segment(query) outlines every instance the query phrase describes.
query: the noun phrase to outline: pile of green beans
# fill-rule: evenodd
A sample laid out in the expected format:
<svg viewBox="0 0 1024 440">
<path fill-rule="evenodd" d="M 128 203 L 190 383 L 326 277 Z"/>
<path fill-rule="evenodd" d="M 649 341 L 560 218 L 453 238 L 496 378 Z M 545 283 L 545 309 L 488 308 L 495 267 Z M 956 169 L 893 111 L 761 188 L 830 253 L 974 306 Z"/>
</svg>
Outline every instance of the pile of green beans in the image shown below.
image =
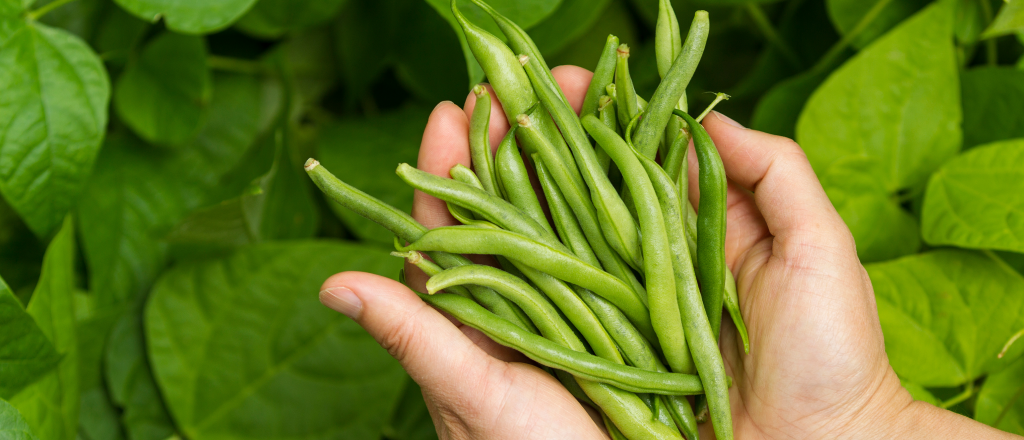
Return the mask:
<svg viewBox="0 0 1024 440">
<path fill-rule="evenodd" d="M 629 48 L 609 35 L 578 115 L 569 104 L 535 44 L 523 30 L 481 0 L 470 0 L 494 18 L 507 43 L 470 22 L 452 0 L 452 11 L 512 126 L 493 155 L 488 136 L 491 104 L 488 87 L 474 86 L 476 105 L 470 119 L 469 139 L 472 167 L 454 166 L 446 179 L 400 163 L 396 173 L 412 187 L 446 202 L 452 215 L 461 225 L 427 229 L 404 213 L 339 180 L 312 158 L 304 169 L 320 189 L 334 201 L 384 226 L 396 235 L 396 253 L 430 277 L 421 299 L 546 367 L 577 399 L 599 411 L 613 439 L 698 439 L 698 420 L 710 419 L 718 440 L 733 438 L 728 378 L 717 342 L 724 306 L 741 334 L 745 351 L 750 349 L 737 298 L 734 277 L 725 264 L 726 176 L 717 149 L 699 122 L 710 109 L 695 119 L 688 114 L 685 91 L 704 50 L 709 30 L 708 13 L 698 10 L 684 39 L 669 0 L 660 0 L 655 47 L 661 83 L 649 100 L 637 95 L 629 76 Z M 695 211 L 688 197 L 687 151 L 692 139 L 699 165 L 700 211 Z M 461 254 L 493 255 L 499 267 L 471 263 Z M 538 190 L 531 183 L 531 174 L 541 183 Z"/>
</svg>

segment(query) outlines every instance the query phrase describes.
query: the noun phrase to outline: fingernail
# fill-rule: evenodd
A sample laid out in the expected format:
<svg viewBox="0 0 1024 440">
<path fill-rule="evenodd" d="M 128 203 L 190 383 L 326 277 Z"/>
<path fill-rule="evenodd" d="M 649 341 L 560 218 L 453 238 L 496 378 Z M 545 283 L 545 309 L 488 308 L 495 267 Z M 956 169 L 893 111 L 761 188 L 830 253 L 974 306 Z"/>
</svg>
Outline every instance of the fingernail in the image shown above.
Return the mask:
<svg viewBox="0 0 1024 440">
<path fill-rule="evenodd" d="M 739 128 L 745 128 L 740 124 L 727 116 L 717 111 L 712 111 L 719 120 L 732 126 Z"/>
<path fill-rule="evenodd" d="M 362 301 L 355 295 L 353 291 L 345 287 L 333 287 L 320 291 L 319 298 L 322 304 L 353 319 L 358 319 L 362 309 Z"/>
<path fill-rule="evenodd" d="M 443 105 L 447 103 L 451 103 L 454 104 L 453 102 L 449 100 L 444 100 L 446 101 L 442 101 L 437 104 L 434 109 L 435 110 Z"/>
</svg>

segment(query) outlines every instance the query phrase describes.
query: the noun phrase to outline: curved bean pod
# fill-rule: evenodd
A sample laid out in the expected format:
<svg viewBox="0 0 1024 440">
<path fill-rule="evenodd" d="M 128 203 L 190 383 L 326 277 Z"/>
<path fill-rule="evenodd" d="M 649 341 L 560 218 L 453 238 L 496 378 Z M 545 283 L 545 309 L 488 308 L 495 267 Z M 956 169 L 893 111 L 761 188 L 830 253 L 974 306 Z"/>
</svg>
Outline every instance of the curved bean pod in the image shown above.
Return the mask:
<svg viewBox="0 0 1024 440">
<path fill-rule="evenodd" d="M 750 345 L 748 332 L 740 309 L 736 282 L 730 270 L 726 270 L 725 293 L 724 299 L 725 307 L 734 323 L 741 338 L 744 348 L 745 353 L 750 353 Z"/>
<path fill-rule="evenodd" d="M 599 104 L 599 99 L 605 92 L 608 85 L 613 85 L 616 61 L 616 54 L 619 43 L 619 39 L 613 35 L 609 35 L 600 57 L 594 71 L 594 75 L 589 86 L 581 109 L 580 116 L 585 116 L 589 114 L 596 114 Z"/>
<path fill-rule="evenodd" d="M 615 95 L 617 114 L 617 118 L 622 130 L 625 131 L 627 125 L 636 114 L 640 113 L 639 102 L 630 74 L 628 60 L 630 54 L 629 47 L 625 44 L 621 44 L 617 50 L 617 60 L 615 76 Z"/>
<path fill-rule="evenodd" d="M 507 200 L 513 205 L 523 211 L 531 218 L 549 232 L 554 233 L 540 204 L 535 191 L 531 184 L 528 172 L 516 143 L 514 132 L 517 128 L 513 126 L 502 140 L 495 157 L 496 168 L 498 180 Z"/>
<path fill-rule="evenodd" d="M 695 70 L 703 53 L 709 30 L 709 19 L 706 11 L 697 11 L 692 22 L 681 53 L 674 61 L 671 68 L 657 88 L 638 126 L 634 145 L 642 153 L 649 158 L 653 159 L 657 150 L 659 141 L 670 118 L 673 110 L 678 103 L 692 77 Z"/>
<path fill-rule="evenodd" d="M 496 316 L 474 302 L 453 294 L 421 295 L 424 301 L 450 314 L 463 323 L 479 330 L 499 344 L 515 349 L 541 364 L 570 372 L 575 376 L 596 382 L 608 384 L 626 391 L 664 395 L 695 395 L 703 393 L 702 380 L 694 375 L 675 373 L 658 373 L 618 364 L 587 353 L 574 351 L 542 337 L 526 331 Z"/>
<path fill-rule="evenodd" d="M 489 139 L 489 122 L 491 111 L 490 96 L 485 86 L 479 85 L 472 88 L 477 100 L 470 122 L 470 145 L 472 165 L 484 189 L 490 194 L 498 195 L 494 169 L 494 161 Z"/>
</svg>

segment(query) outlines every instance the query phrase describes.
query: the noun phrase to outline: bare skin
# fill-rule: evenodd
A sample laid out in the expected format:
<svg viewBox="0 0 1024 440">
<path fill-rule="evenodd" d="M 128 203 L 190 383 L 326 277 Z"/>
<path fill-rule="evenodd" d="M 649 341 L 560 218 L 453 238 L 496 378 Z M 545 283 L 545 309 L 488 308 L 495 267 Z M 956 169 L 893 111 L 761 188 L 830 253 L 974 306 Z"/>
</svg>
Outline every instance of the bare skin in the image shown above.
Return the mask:
<svg viewBox="0 0 1024 440">
<path fill-rule="evenodd" d="M 913 401 L 889 365 L 870 280 L 857 257 L 853 238 L 821 187 L 802 150 L 792 140 L 750 130 L 715 112 L 702 122 L 721 153 L 729 180 L 726 261 L 736 277 L 740 301 L 750 334 L 751 354 L 743 354 L 734 327 L 725 319 L 721 343 L 728 373 L 736 382 L 730 393 L 736 439 L 1019 438 L 925 403 Z M 355 319 L 397 359 L 421 387 L 441 439 L 607 438 L 593 418 L 558 382 L 513 351 L 427 306 L 402 284 L 371 274 L 345 271 L 326 280 L 319 298 L 324 304 Z M 435 107 L 423 135 L 418 168 L 444 177 L 454 164 L 471 165 L 467 127 L 476 100 L 471 93 L 463 109 L 448 101 Z M 417 191 L 412 215 L 429 228 L 456 224 L 442 202 Z M 553 74 L 578 112 L 592 73 L 578 67 L 561 66 Z M 493 91 L 490 140 L 495 148 L 509 126 Z M 698 209 L 697 163 L 690 151 L 691 200 Z M 422 289 L 424 276 L 407 266 L 411 282 Z M 710 425 L 703 425 L 700 438 L 714 438 Z"/>
</svg>

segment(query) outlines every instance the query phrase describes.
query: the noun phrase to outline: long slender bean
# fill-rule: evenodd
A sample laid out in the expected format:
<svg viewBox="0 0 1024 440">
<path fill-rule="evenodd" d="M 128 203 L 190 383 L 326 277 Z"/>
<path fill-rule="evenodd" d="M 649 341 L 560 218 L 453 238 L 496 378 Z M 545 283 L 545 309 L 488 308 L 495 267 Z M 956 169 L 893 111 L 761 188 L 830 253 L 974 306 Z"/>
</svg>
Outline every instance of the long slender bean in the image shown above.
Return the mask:
<svg viewBox="0 0 1024 440">
<path fill-rule="evenodd" d="M 639 202 L 635 204 L 643 237 L 644 268 L 649 305 L 651 309 L 651 320 L 662 346 L 667 361 L 673 371 L 693 371 L 693 364 L 686 342 L 676 292 L 676 282 L 673 272 L 673 265 L 665 219 L 660 204 L 649 202 L 657 199 L 651 180 L 630 147 L 617 134 L 592 115 L 583 118 L 582 122 L 587 131 L 608 154 L 623 173 L 624 182 Z"/>
<path fill-rule="evenodd" d="M 580 116 L 585 116 L 589 114 L 596 114 L 598 108 L 600 96 L 605 94 L 605 90 L 608 85 L 613 84 L 616 61 L 616 54 L 619 43 L 619 39 L 613 35 L 608 35 L 606 42 L 594 71 L 594 75 L 589 86 L 581 109 Z"/>
<path fill-rule="evenodd" d="M 674 61 L 672 67 L 657 88 L 638 126 L 634 144 L 637 149 L 646 156 L 653 159 L 657 151 L 658 143 L 672 114 L 673 110 L 679 101 L 695 71 L 704 49 L 709 31 L 709 19 L 706 11 L 697 11 L 692 22 L 681 53 Z"/>
<path fill-rule="evenodd" d="M 745 353 L 750 353 L 750 345 L 748 332 L 741 311 L 738 298 L 737 285 L 735 280 L 730 270 L 726 270 L 725 292 L 724 299 L 725 307 L 734 323 L 741 338 Z"/>
<path fill-rule="evenodd" d="M 638 100 L 630 74 L 628 61 L 630 54 L 629 47 L 625 44 L 621 44 L 617 50 L 617 60 L 615 78 L 615 95 L 616 102 L 617 118 L 623 131 L 634 116 L 640 112 Z"/>
<path fill-rule="evenodd" d="M 476 97 L 475 106 L 470 122 L 470 141 L 472 165 L 485 190 L 491 194 L 497 195 L 497 185 L 495 180 L 494 161 L 489 139 L 489 131 L 491 108 L 490 95 L 485 86 L 477 85 L 472 89 Z"/>
<path fill-rule="evenodd" d="M 702 381 L 698 376 L 678 373 L 658 373 L 618 364 L 593 355 L 569 349 L 542 337 L 526 331 L 489 312 L 474 302 L 456 295 L 449 294 L 421 295 L 424 301 L 452 315 L 463 323 L 479 330 L 499 344 L 516 349 L 537 362 L 550 367 L 567 371 L 578 377 L 615 386 L 626 391 L 664 395 L 695 395 L 703 393 Z"/>
<path fill-rule="evenodd" d="M 517 146 L 514 133 L 517 127 L 513 126 L 500 143 L 495 159 L 497 176 L 505 195 L 505 199 L 518 208 L 522 210 L 531 218 L 549 232 L 554 233 L 534 190 L 525 164 Z"/>
<path fill-rule="evenodd" d="M 419 252 L 392 252 L 391 255 L 397 257 L 402 258 L 422 271 L 428 276 L 433 276 L 444 270 L 437 264 L 427 259 Z M 473 298 L 468 290 L 462 286 L 451 286 L 444 291 L 467 298 Z"/>
</svg>

